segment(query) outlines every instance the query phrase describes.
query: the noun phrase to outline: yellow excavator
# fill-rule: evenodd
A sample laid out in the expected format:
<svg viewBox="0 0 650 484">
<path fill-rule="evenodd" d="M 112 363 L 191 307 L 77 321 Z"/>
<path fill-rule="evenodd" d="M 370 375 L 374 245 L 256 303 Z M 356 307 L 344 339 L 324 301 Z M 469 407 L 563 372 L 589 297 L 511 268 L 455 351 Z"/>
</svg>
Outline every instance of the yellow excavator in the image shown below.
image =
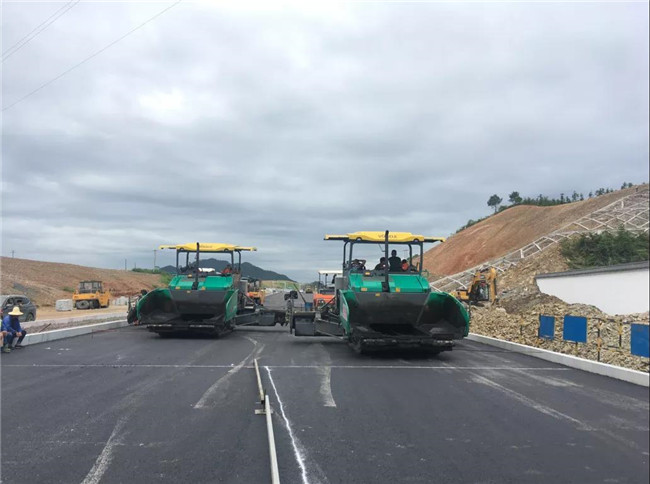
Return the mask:
<svg viewBox="0 0 650 484">
<path fill-rule="evenodd" d="M 483 302 L 495 303 L 498 299 L 497 286 L 497 270 L 493 267 L 478 270 L 466 288 L 460 288 L 449 293 L 460 301 L 469 304 L 475 304 Z"/>
</svg>

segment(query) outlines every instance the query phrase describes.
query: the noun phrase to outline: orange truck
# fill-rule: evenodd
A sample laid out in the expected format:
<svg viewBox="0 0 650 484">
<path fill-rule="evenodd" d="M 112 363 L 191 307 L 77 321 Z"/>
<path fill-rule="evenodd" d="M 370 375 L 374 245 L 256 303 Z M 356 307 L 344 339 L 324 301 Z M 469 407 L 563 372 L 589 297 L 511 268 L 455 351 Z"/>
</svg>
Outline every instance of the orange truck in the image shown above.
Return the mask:
<svg viewBox="0 0 650 484">
<path fill-rule="evenodd" d="M 317 287 L 313 296 L 314 306 L 316 310 L 326 305 L 334 299 L 336 291 L 334 281 L 336 277 L 340 277 L 342 274 L 342 270 L 318 270 L 319 277 Z"/>
</svg>

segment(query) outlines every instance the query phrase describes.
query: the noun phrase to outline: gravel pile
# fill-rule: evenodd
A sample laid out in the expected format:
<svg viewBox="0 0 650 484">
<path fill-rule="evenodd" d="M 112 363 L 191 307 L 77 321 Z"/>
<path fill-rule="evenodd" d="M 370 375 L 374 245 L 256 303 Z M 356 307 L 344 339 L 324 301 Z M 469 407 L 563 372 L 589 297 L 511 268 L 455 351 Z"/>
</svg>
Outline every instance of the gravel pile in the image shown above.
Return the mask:
<svg viewBox="0 0 650 484">
<path fill-rule="evenodd" d="M 556 297 L 542 294 L 537 287 L 534 280 L 535 274 L 562 271 L 567 269 L 558 247 L 554 247 L 508 271 L 499 278 L 499 302 L 496 306 L 471 307 L 471 332 L 598 361 L 598 347 L 597 343 L 599 326 L 602 340 L 600 355 L 601 362 L 647 372 L 649 371 L 649 359 L 630 355 L 630 322 L 649 324 L 649 313 L 609 316 L 593 306 L 578 304 L 568 304 Z M 563 318 L 566 314 L 586 317 L 588 321 L 587 344 L 566 342 L 562 340 Z M 556 316 L 555 340 L 551 341 L 538 338 L 539 315 Z"/>
</svg>

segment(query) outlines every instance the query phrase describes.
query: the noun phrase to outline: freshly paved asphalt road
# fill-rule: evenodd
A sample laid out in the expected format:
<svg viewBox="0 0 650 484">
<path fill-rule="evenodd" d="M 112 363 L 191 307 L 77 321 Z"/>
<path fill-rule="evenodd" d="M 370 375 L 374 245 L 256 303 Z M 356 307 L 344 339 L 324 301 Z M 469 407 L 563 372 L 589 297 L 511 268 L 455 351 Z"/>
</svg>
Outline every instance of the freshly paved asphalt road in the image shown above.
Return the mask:
<svg viewBox="0 0 650 484">
<path fill-rule="evenodd" d="M 36 345 L 2 355 L 2 483 L 78 483 L 185 482 L 270 483 L 270 467 L 264 416 L 256 415 L 257 386 L 251 359 L 259 358 L 264 383 L 275 411 L 273 417 L 282 483 L 596 483 L 648 483 L 649 398 L 647 389 L 464 340 L 454 351 L 434 357 L 394 355 L 377 358 L 357 355 L 339 340 L 327 338 L 295 338 L 285 328 L 242 328 L 220 339 L 163 339 L 141 328 L 133 327 Z"/>
</svg>

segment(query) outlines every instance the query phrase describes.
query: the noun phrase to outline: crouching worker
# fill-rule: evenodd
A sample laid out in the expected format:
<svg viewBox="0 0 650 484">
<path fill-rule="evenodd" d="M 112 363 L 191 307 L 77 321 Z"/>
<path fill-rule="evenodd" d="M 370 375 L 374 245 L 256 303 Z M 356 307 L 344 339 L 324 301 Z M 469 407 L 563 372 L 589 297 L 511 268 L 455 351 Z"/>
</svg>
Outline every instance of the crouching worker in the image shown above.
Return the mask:
<svg viewBox="0 0 650 484">
<path fill-rule="evenodd" d="M 22 348 L 22 342 L 26 335 L 26 331 L 20 326 L 19 317 L 23 314 L 17 305 L 11 311 L 3 317 L 2 323 L 3 341 L 2 352 L 10 352 L 12 348 Z"/>
</svg>

